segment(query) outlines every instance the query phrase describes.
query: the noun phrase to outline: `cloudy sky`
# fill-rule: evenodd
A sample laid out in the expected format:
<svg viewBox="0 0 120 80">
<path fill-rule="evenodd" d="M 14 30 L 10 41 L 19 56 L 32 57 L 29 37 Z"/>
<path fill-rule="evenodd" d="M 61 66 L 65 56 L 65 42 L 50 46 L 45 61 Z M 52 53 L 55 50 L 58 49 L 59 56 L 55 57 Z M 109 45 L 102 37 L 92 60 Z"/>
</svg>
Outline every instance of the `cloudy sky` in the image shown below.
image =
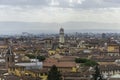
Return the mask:
<svg viewBox="0 0 120 80">
<path fill-rule="evenodd" d="M 101 30 L 120 30 L 120 0 L 0 0 L 0 33 L 10 33 L 25 32 L 23 31 L 30 32 L 37 32 L 52 31 L 57 32 L 61 26 L 67 31 L 68 30 L 87 30 L 91 29 L 96 30 L 96 29 Z"/>
</svg>

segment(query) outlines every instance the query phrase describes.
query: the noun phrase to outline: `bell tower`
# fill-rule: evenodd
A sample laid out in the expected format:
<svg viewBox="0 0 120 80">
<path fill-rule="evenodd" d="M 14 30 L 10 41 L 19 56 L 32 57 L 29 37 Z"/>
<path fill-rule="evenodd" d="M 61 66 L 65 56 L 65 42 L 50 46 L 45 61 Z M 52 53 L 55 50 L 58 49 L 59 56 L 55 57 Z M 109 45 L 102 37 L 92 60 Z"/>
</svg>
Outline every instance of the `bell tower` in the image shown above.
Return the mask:
<svg viewBox="0 0 120 80">
<path fill-rule="evenodd" d="M 63 44 L 64 44 L 65 40 L 64 39 L 64 29 L 62 28 L 60 28 L 59 37 L 59 42 Z"/>
<path fill-rule="evenodd" d="M 12 50 L 10 45 L 9 47 L 5 57 L 6 64 L 6 68 L 10 68 L 9 67 L 14 65 L 15 61 L 14 57 L 15 58 L 14 52 L 13 54 Z"/>
</svg>

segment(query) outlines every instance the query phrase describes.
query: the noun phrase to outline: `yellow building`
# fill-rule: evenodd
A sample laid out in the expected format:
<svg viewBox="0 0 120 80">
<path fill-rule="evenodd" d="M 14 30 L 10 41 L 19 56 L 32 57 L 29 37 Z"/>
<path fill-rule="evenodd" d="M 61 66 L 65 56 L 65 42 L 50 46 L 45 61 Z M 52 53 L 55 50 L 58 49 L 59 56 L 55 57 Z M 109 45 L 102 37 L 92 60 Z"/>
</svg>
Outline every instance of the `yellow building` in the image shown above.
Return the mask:
<svg viewBox="0 0 120 80">
<path fill-rule="evenodd" d="M 63 53 L 65 53 L 65 49 L 58 49 L 54 50 L 50 50 L 48 51 L 49 55 L 53 55 L 61 53 L 65 54 Z"/>
<path fill-rule="evenodd" d="M 19 66 L 13 66 L 8 68 L 8 72 L 9 74 L 13 74 L 20 77 L 21 76 L 25 74 L 25 67 Z"/>
<path fill-rule="evenodd" d="M 119 45 L 115 44 L 110 44 L 112 45 L 108 45 L 107 50 L 109 52 L 119 52 Z"/>
<path fill-rule="evenodd" d="M 41 78 L 43 80 L 47 80 L 47 76 L 48 72 L 47 74 L 48 71 L 45 69 L 35 69 L 37 70 L 34 69 L 32 70 L 26 70 L 25 73 L 27 75 L 29 75 L 36 78 Z"/>
<path fill-rule="evenodd" d="M 20 77 L 28 75 L 27 76 L 35 77 L 36 78 L 46 78 L 47 73 L 48 72 L 44 70 L 44 73 L 43 70 L 40 69 L 44 69 L 42 67 L 43 65 L 42 64 L 44 63 L 40 62 L 35 62 L 37 63 L 33 62 L 29 62 L 27 63 L 17 63 L 13 66 L 11 66 L 8 68 L 8 72 L 9 74 L 13 74 Z M 44 75 L 39 75 L 41 74 L 46 74 Z M 37 69 L 37 70 L 36 71 L 36 69 Z M 43 79 L 43 80 L 44 80 L 45 79 Z"/>
<path fill-rule="evenodd" d="M 8 70 L 9 75 L 10 74 L 13 74 L 20 77 L 25 76 L 30 76 L 36 78 L 40 78 L 42 80 L 46 80 L 47 78 L 47 72 L 49 72 L 45 69 L 32 69 L 28 70 L 24 68 L 26 67 L 17 66 L 13 66 L 15 67 L 10 67 Z"/>
<path fill-rule="evenodd" d="M 48 51 L 49 55 L 53 55 L 57 53 L 56 52 L 55 50 L 50 50 Z"/>
</svg>

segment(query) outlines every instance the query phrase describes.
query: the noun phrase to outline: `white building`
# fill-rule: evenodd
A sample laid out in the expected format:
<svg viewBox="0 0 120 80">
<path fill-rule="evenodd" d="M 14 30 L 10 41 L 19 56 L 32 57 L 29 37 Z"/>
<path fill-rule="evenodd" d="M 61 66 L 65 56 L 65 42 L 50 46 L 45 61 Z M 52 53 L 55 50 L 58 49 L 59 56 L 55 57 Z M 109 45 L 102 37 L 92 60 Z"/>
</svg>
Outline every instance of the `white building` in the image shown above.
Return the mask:
<svg viewBox="0 0 120 80">
<path fill-rule="evenodd" d="M 27 62 L 29 63 L 17 63 L 14 65 L 18 66 L 22 66 L 26 68 L 24 69 L 41 69 L 43 65 L 43 63 L 41 62 L 29 62 L 31 63 Z"/>
</svg>

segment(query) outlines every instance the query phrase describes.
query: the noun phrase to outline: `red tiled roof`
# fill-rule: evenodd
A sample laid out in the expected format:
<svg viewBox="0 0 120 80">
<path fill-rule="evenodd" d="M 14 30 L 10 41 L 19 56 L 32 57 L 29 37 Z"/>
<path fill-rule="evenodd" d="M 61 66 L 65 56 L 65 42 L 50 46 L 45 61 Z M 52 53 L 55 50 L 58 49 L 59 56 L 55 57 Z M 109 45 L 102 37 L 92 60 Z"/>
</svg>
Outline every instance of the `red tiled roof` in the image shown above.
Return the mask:
<svg viewBox="0 0 120 80">
<path fill-rule="evenodd" d="M 55 63 L 59 60 L 57 60 L 53 58 L 48 58 L 43 62 L 46 63 Z"/>
<path fill-rule="evenodd" d="M 58 62 L 52 63 L 44 62 L 43 65 L 43 67 L 51 67 L 52 65 L 56 65 L 58 67 L 67 67 L 67 68 L 71 67 L 75 67 L 76 65 L 76 63 L 74 62 Z"/>
</svg>

